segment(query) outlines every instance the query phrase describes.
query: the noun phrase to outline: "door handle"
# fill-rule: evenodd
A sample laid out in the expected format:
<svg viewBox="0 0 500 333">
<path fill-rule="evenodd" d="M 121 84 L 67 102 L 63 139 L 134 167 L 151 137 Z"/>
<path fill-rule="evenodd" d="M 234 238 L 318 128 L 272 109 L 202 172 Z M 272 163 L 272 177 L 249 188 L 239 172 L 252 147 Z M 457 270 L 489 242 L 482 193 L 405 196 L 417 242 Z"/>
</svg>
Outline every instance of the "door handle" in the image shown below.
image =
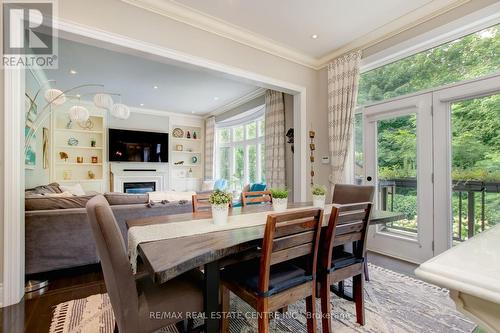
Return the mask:
<svg viewBox="0 0 500 333">
<path fill-rule="evenodd" d="M 366 180 L 368 181 L 372 181 L 372 177 L 371 176 L 367 176 Z"/>
</svg>

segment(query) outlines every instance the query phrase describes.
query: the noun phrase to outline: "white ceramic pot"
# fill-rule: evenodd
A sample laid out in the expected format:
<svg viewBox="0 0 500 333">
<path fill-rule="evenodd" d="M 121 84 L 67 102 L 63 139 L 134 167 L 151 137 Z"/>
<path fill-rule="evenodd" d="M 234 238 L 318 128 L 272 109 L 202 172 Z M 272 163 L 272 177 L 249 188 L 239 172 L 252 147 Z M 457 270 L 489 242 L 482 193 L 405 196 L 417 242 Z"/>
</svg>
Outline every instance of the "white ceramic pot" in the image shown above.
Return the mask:
<svg viewBox="0 0 500 333">
<path fill-rule="evenodd" d="M 324 209 L 325 203 L 325 195 L 313 195 L 313 206 L 316 207 Z"/>
<path fill-rule="evenodd" d="M 217 204 L 212 204 L 212 213 L 213 223 L 216 225 L 223 225 L 227 224 L 228 218 L 228 216 L 229 204 L 221 204 L 215 205 Z"/>
<path fill-rule="evenodd" d="M 282 212 L 286 210 L 287 209 L 288 199 L 289 198 L 281 198 L 277 199 L 273 198 L 272 201 L 273 206 L 273 210 L 277 212 Z"/>
</svg>

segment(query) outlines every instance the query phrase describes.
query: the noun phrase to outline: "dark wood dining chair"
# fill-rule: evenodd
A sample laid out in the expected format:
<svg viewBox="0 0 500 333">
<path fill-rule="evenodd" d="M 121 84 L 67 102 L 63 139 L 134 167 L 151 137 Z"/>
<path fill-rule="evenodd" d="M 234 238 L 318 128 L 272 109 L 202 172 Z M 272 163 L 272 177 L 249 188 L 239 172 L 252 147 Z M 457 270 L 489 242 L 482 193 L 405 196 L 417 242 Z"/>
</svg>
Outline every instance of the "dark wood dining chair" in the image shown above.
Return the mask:
<svg viewBox="0 0 500 333">
<path fill-rule="evenodd" d="M 246 192 L 242 192 L 241 197 L 242 206 L 244 207 L 248 205 L 249 204 L 268 203 L 272 203 L 272 199 L 271 192 L 269 191 L 244 191 Z"/>
<path fill-rule="evenodd" d="M 315 282 L 317 257 L 323 214 L 323 209 L 307 209 L 299 211 L 268 215 L 262 246 L 260 258 L 226 267 L 221 273 L 222 312 L 228 312 L 230 308 L 229 292 L 231 291 L 258 311 L 258 333 L 269 333 L 270 313 L 278 310 L 301 299 L 306 299 L 306 310 L 308 314 L 307 325 L 307 331 L 311 333 L 316 331 Z M 222 325 L 222 332 L 229 332 L 229 318 L 223 318 Z M 304 267 L 294 264 L 293 259 L 302 258 L 307 263 Z"/>
<path fill-rule="evenodd" d="M 192 203 L 193 213 L 195 213 L 201 211 L 208 211 L 211 209 L 211 205 L 208 200 L 212 192 L 208 192 L 210 193 L 203 193 L 192 195 Z"/>
<path fill-rule="evenodd" d="M 333 205 L 327 229 L 324 235 L 322 242 L 321 255 L 319 261 L 319 276 L 323 333 L 332 333 L 331 318 L 330 291 L 331 285 L 351 277 L 353 278 L 353 295 L 356 311 L 357 322 L 363 326 L 365 322 L 364 315 L 364 265 L 366 258 L 366 236 L 370 213 L 372 206 L 370 202 L 343 205 Z M 352 253 L 344 251 L 338 247 L 333 247 L 335 240 L 338 243 L 344 243 L 355 242 Z"/>
<path fill-rule="evenodd" d="M 106 199 L 101 194 L 88 201 L 86 208 L 100 259 L 107 292 L 109 296 L 115 318 L 115 332 L 125 333 L 152 332 L 162 328 L 179 322 L 186 318 L 186 313 L 203 312 L 203 274 L 196 270 L 183 274 L 161 285 L 156 285 L 149 276 L 138 278 L 134 277 L 121 232 L 111 209 Z M 170 316 L 151 317 L 151 313 L 180 313 L 182 318 L 174 318 Z"/>
<path fill-rule="evenodd" d="M 363 185 L 341 184 L 336 184 L 334 187 L 332 202 L 334 204 L 348 204 L 366 202 L 373 202 L 375 187 L 370 185 Z M 365 270 L 365 277 L 366 281 L 369 281 L 368 260 L 366 260 L 364 268 Z"/>
</svg>

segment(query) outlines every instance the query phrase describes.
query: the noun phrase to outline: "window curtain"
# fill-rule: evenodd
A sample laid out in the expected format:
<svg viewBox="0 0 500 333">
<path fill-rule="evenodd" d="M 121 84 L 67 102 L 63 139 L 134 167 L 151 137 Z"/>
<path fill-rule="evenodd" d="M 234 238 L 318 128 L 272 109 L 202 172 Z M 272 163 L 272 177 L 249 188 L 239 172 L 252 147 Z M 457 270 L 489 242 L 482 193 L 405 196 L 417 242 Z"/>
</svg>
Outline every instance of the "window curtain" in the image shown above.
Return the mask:
<svg viewBox="0 0 500 333">
<path fill-rule="evenodd" d="M 213 180 L 215 176 L 214 173 L 215 167 L 215 117 L 211 116 L 205 120 L 205 180 Z"/>
<path fill-rule="evenodd" d="M 265 169 L 267 188 L 285 187 L 285 119 L 284 98 L 283 93 L 271 90 L 267 90 L 265 96 Z"/>
<path fill-rule="evenodd" d="M 331 189 L 331 193 L 333 193 L 333 188 L 336 183 L 346 182 L 345 174 L 344 172 L 353 134 L 354 114 L 358 90 L 359 76 L 359 69 L 361 57 L 361 51 L 356 51 L 338 58 L 328 65 L 328 118 L 329 148 L 331 164 L 331 173 L 330 177 Z"/>
</svg>

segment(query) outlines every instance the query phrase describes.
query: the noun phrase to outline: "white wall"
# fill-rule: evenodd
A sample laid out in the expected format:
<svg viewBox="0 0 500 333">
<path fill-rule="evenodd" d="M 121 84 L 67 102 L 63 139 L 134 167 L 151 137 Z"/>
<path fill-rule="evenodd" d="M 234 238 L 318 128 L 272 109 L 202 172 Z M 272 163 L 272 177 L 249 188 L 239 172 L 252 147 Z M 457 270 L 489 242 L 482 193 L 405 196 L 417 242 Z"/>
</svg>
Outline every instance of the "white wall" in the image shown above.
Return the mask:
<svg viewBox="0 0 500 333">
<path fill-rule="evenodd" d="M 108 118 L 108 128 L 113 128 L 135 130 L 155 131 L 160 132 L 169 132 L 169 119 L 168 115 L 163 116 L 140 113 L 135 112 L 131 112 L 130 117 L 125 120 L 118 119 L 110 116 Z"/>
</svg>

